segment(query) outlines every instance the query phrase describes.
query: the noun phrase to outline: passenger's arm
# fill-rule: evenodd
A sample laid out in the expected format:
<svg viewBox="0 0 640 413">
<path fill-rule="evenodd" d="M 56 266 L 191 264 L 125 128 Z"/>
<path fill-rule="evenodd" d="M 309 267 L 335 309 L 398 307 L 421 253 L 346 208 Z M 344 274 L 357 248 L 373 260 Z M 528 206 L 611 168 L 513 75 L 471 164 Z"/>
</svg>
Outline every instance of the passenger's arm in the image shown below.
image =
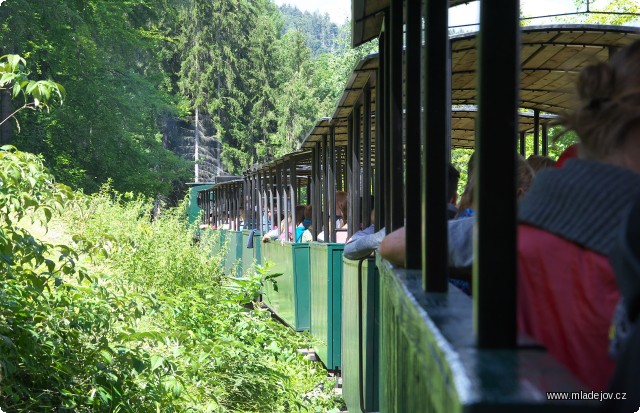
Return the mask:
<svg viewBox="0 0 640 413">
<path fill-rule="evenodd" d="M 357 260 L 365 258 L 379 248 L 382 241 L 385 236 L 385 230 L 383 229 L 373 234 L 363 236 L 353 241 L 346 244 L 344 248 L 344 256 L 349 259 Z"/>
<path fill-rule="evenodd" d="M 382 240 L 379 251 L 381 255 L 395 266 L 400 267 L 405 267 L 406 257 L 405 227 L 402 227 L 397 230 L 389 234 Z"/>
</svg>

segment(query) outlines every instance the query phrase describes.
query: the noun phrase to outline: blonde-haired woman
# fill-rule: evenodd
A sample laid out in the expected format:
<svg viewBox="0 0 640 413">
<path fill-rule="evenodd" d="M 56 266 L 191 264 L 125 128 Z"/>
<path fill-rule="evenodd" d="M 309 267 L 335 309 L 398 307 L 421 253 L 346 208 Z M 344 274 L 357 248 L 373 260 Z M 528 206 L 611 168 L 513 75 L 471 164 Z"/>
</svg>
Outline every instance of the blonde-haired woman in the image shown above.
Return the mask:
<svg viewBox="0 0 640 413">
<path fill-rule="evenodd" d="M 580 74 L 577 86 L 579 105 L 574 111 L 563 116 L 561 122 L 567 129 L 575 131 L 580 139 L 579 159 L 569 159 L 560 169 L 549 168 L 539 172 L 530 190 L 520 204 L 518 242 L 519 257 L 518 322 L 520 330 L 540 342 L 590 388 L 596 390 L 605 389 L 614 368 L 614 362 L 608 355 L 608 333 L 615 307 L 620 295 L 609 260 L 609 255 L 617 233 L 622 225 L 621 216 L 640 193 L 640 41 L 618 51 L 608 63 L 601 63 L 586 67 Z"/>
</svg>

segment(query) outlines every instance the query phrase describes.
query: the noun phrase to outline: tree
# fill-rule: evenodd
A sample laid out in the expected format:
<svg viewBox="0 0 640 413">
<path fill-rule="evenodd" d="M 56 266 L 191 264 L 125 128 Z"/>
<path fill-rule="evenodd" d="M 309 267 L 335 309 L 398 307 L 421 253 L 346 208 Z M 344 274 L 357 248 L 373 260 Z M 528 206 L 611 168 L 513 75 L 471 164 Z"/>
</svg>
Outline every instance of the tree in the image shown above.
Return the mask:
<svg viewBox="0 0 640 413">
<path fill-rule="evenodd" d="M 43 110 L 28 118 L 21 113 L 17 116 L 23 131 L 14 138 L 15 145 L 24 150 L 42 154 L 56 178 L 74 187 L 82 187 L 89 193 L 96 190 L 110 177 L 115 187 L 124 191 L 139 191 L 150 195 L 169 192 L 176 183 L 187 181 L 188 164 L 163 148 L 158 121 L 160 114 L 168 112 L 177 113 L 175 98 L 169 94 L 170 77 L 164 67 L 160 50 L 166 39 L 160 23 L 165 19 L 170 0 L 118 0 L 107 2 L 92 0 L 82 1 L 66 0 L 39 2 L 36 8 L 28 0 L 13 0 L 2 5 L 0 12 L 4 17 L 0 24 L 0 42 L 7 51 L 17 51 L 26 56 L 34 68 L 33 73 L 39 78 L 54 77 L 66 86 L 65 105 L 50 114 Z"/>
<path fill-rule="evenodd" d="M 6 55 L 0 57 L 0 93 L 5 94 L 14 99 L 22 95 L 24 103 L 15 110 L 12 109 L 11 100 L 8 105 L 3 102 L 0 118 L 0 125 L 7 123 L 11 119 L 15 119 L 15 115 L 19 112 L 25 109 L 49 109 L 48 102 L 56 97 L 62 102 L 62 96 L 64 92 L 64 88 L 51 80 L 42 80 L 36 81 L 28 79 L 28 74 L 25 70 L 26 61 L 18 55 Z M 5 145 L 11 143 L 12 128 L 8 125 L 0 129 L 0 145 Z M 16 119 L 16 124 L 19 129 L 19 124 Z"/>
</svg>

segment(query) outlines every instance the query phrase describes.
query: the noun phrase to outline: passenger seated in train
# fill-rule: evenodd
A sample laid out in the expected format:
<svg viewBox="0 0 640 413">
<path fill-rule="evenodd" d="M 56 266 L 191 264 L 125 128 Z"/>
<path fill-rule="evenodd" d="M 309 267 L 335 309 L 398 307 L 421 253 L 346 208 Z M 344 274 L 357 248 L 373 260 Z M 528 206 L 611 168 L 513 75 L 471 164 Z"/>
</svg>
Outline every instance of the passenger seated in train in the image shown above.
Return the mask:
<svg viewBox="0 0 640 413">
<path fill-rule="evenodd" d="M 567 160 L 562 168 L 544 170 L 537 177 L 530 191 L 520 204 L 519 246 L 518 321 L 520 331 L 536 339 L 588 386 L 595 390 L 604 390 L 614 370 L 614 362 L 608 354 L 610 325 L 620 294 L 609 259 L 617 235 L 621 229 L 623 214 L 640 194 L 640 41 L 615 52 L 609 63 L 594 64 L 583 69 L 577 83 L 579 105 L 576 110 L 563 116 L 561 122 L 567 130 L 574 130 L 580 138 L 579 158 Z"/>
<path fill-rule="evenodd" d="M 456 273 L 469 273 L 473 262 L 473 227 L 476 216 L 472 216 L 448 221 L 448 261 L 449 267 L 457 269 Z M 396 266 L 404 268 L 406 257 L 406 247 L 405 228 L 401 227 L 384 238 L 380 247 L 380 252 L 382 256 Z M 518 155 L 518 187 L 516 193 L 518 200 L 522 198 L 531 186 L 534 176 L 533 171 L 524 158 Z M 470 295 L 470 286 L 467 280 L 461 280 L 453 278 L 452 283 Z M 465 190 L 468 195 L 469 199 L 473 199 L 473 179 L 472 176 Z"/>
<path fill-rule="evenodd" d="M 385 237 L 385 227 L 374 233 L 374 227 L 373 223 L 370 227 L 353 235 L 351 240 L 345 246 L 343 254 L 346 258 L 355 260 L 364 258 L 370 255 L 376 250 L 380 248 L 381 243 Z M 448 218 L 453 219 L 457 213 L 457 208 L 454 206 L 457 199 L 457 187 L 460 175 L 459 171 L 450 163 L 448 166 L 448 194 L 449 199 L 448 208 Z M 372 209 L 371 222 L 374 222 L 374 212 Z M 402 232 L 403 236 L 402 245 L 404 246 L 405 242 L 404 237 L 404 232 Z M 402 266 L 404 266 L 404 257 L 403 262 Z"/>
<path fill-rule="evenodd" d="M 280 234 L 277 239 L 283 242 L 287 241 L 289 242 L 293 242 L 293 236 L 294 230 L 297 226 L 301 224 L 304 219 L 304 215 L 305 205 L 297 205 L 295 208 L 295 218 L 296 220 L 295 227 L 292 224 L 292 218 L 289 214 L 288 221 L 288 226 L 287 224 L 288 231 L 280 231 Z"/>
<path fill-rule="evenodd" d="M 285 226 L 287 226 L 291 224 L 291 217 L 290 215 L 287 219 L 287 224 L 285 224 L 284 218 L 284 214 L 281 214 L 280 226 L 274 226 L 274 228 L 266 233 L 263 237 L 262 240 L 263 243 L 270 242 L 270 241 L 278 239 L 280 235 L 280 228 L 285 228 Z"/>
<path fill-rule="evenodd" d="M 385 227 L 381 228 L 378 232 L 375 232 L 375 210 L 372 209 L 370 217 L 371 225 L 368 227 L 355 233 L 347 242 L 344 248 L 343 253 L 344 257 L 354 260 L 358 260 L 370 256 L 373 252 L 379 248 L 381 242 L 385 235 Z"/>
<path fill-rule="evenodd" d="M 375 232 L 375 210 L 372 208 L 370 212 L 370 220 L 371 224 L 366 228 L 360 230 L 355 233 L 347 240 L 346 245 L 357 240 L 362 237 L 374 234 Z"/>
<path fill-rule="evenodd" d="M 347 210 L 348 212 L 347 205 L 348 199 L 347 192 L 341 191 L 337 191 L 335 196 L 336 206 L 336 215 L 337 219 L 335 224 L 336 232 L 336 243 L 345 243 L 347 239 Z M 328 241 L 329 235 L 325 236 L 325 232 L 323 231 L 318 234 L 317 241 Z"/>
<path fill-rule="evenodd" d="M 555 167 L 556 161 L 551 158 L 547 156 L 539 155 L 531 155 L 527 158 L 527 162 L 531 167 L 536 174 L 544 168 Z"/>
<path fill-rule="evenodd" d="M 296 243 L 305 243 L 313 241 L 313 237 L 310 230 L 312 214 L 312 205 L 305 205 L 303 212 L 303 219 L 301 223 L 296 227 Z"/>
</svg>

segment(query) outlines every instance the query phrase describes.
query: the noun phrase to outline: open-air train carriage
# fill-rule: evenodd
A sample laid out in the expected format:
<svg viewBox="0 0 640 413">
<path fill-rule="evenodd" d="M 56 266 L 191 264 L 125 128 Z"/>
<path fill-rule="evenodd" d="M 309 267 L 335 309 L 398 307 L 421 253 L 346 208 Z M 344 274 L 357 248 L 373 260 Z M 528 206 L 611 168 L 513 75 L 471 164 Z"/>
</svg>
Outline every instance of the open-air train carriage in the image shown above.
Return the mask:
<svg viewBox="0 0 640 413">
<path fill-rule="evenodd" d="M 554 401 L 546 399 L 546 391 L 579 391 L 586 388 L 543 349 L 517 337 L 516 322 L 515 175 L 504 171 L 515 170 L 515 157 L 519 134 L 518 109 L 531 109 L 535 125 L 544 122 L 540 112 L 555 113 L 570 107 L 573 75 L 593 59 L 604 60 L 617 48 L 638 39 L 638 28 L 590 26 L 557 26 L 520 29 L 518 2 L 481 1 L 481 36 L 473 34 L 448 39 L 446 2 L 425 2 L 424 10 L 418 2 L 353 0 L 354 46 L 374 37 L 379 37 L 380 61 L 377 73 L 374 189 L 377 226 L 391 230 L 407 226 L 407 270 L 394 268 L 384 260 L 376 260 L 380 275 L 380 355 L 379 412 L 466 411 L 594 411 L 599 405 L 588 401 Z M 446 216 L 446 163 L 456 135 L 454 105 L 478 105 L 474 143 L 477 151 L 477 240 L 473 276 L 474 300 L 447 285 Z M 361 407 L 351 402 L 350 411 Z"/>
<path fill-rule="evenodd" d="M 328 242 L 294 247 L 308 252 L 306 258 L 295 258 L 292 244 L 268 243 L 259 255 L 285 267 L 270 269 L 285 274 L 277 279 L 280 292 L 266 289 L 265 300 L 275 313 L 298 330 L 309 329 L 324 344 L 315 350 L 329 369 L 342 368 L 344 396 L 350 411 L 411 412 L 434 411 L 593 411 L 600 406 L 586 401 L 547 401 L 545 392 L 578 391 L 586 389 L 568 371 L 536 344 L 517 336 L 515 321 L 515 176 L 507 171 L 514 170 L 517 147 L 523 155 L 525 134 L 535 135 L 534 153 L 546 154 L 548 125 L 554 116 L 572 105 L 572 91 L 576 73 L 591 61 L 608 59 L 615 50 L 640 38 L 638 28 L 574 25 L 520 28 L 517 3 L 482 0 L 481 32 L 448 37 L 447 3 L 353 0 L 353 45 L 379 37 L 380 53 L 363 59 L 355 68 L 333 115 L 318 121 L 298 152 L 246 171 L 241 192 L 245 228 L 265 233 L 297 203 L 313 204 L 313 235 L 325 230 Z M 478 216 L 473 300 L 447 284 L 446 169 L 451 147 L 476 148 Z M 343 244 L 336 243 L 335 191 L 349 192 L 348 235 L 369 224 L 369 211 L 375 206 L 375 226 L 389 231 L 407 226 L 407 270 L 396 269 L 384 260 L 370 258 L 360 263 L 341 258 Z M 211 205 L 210 223 L 218 222 L 230 208 L 224 190 L 205 197 Z"/>
<path fill-rule="evenodd" d="M 262 263 L 271 265 L 268 270 L 271 273 L 281 273 L 275 280 L 277 287 L 270 282 L 265 283 L 262 299 L 277 316 L 297 331 L 310 330 L 309 244 L 305 243 L 298 243 L 287 240 L 275 240 L 260 245 L 260 238 L 275 225 L 281 227 L 279 232 L 285 231 L 295 236 L 295 225 L 297 218 L 294 206 L 308 204 L 310 165 L 310 153 L 301 151 L 286 155 L 272 162 L 255 167 L 245 172 L 245 185 L 247 189 L 245 198 L 246 208 L 253 213 L 252 222 L 256 222 L 260 235 L 259 240 L 254 242 L 254 248 L 257 242 L 260 246 Z M 282 228 L 281 217 L 291 217 L 292 224 Z"/>
</svg>

